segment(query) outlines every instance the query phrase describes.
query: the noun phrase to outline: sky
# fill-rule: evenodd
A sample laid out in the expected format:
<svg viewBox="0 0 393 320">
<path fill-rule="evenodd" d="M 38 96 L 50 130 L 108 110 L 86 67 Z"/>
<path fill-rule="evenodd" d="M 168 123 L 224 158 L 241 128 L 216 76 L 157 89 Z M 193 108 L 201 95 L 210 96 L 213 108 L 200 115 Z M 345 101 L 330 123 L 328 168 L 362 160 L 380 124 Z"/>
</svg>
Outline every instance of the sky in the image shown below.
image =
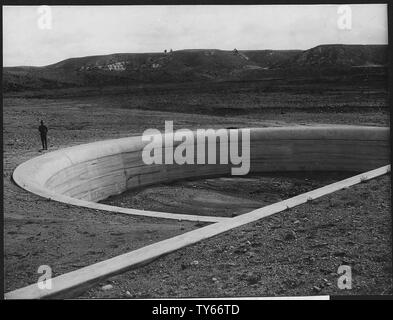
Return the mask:
<svg viewBox="0 0 393 320">
<path fill-rule="evenodd" d="M 338 21 L 343 15 L 337 5 L 224 5 L 214 6 L 199 5 L 167 6 L 50 6 L 51 20 L 39 6 L 3 6 L 3 66 L 41 66 L 51 64 L 68 58 L 116 53 L 141 52 L 161 52 L 165 49 L 169 50 L 192 49 L 253 50 L 272 49 L 308 49 L 321 44 L 387 44 L 387 5 L 369 4 L 367 5 L 350 5 L 351 17 L 351 28 L 339 28 Z"/>
</svg>

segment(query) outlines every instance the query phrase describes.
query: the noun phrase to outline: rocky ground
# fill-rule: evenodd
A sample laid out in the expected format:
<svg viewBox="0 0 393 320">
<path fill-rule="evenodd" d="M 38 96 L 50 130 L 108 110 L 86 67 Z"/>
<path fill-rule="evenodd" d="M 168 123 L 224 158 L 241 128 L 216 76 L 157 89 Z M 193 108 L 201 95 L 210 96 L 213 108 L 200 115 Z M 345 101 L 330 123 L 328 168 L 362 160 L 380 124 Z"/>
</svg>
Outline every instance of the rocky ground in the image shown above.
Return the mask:
<svg viewBox="0 0 393 320">
<path fill-rule="evenodd" d="M 386 102 L 385 94 L 365 92 L 366 97 L 354 89 L 341 97 L 338 105 L 348 105 L 353 99 L 360 109 L 340 112 L 340 107 L 321 111 L 322 104 L 313 112 L 314 96 L 307 99 L 295 92 L 291 95 L 241 93 L 235 94 L 177 94 L 173 96 L 163 94 L 163 104 L 159 103 L 158 96 L 100 96 L 72 98 L 3 98 L 4 263 L 5 292 L 36 282 L 39 275 L 36 271 L 40 265 L 51 265 L 55 276 L 200 227 L 197 223 L 127 216 L 71 206 L 43 199 L 25 191 L 14 184 L 11 177 L 14 169 L 23 162 L 40 154 L 40 143 L 38 131 L 39 120 L 43 119 L 49 128 L 48 144 L 49 151 L 83 143 L 140 134 L 147 128 L 164 129 L 164 120 L 173 120 L 176 128 L 204 128 L 329 124 L 358 124 L 384 126 L 390 124 L 387 111 L 378 107 Z M 302 294 L 319 292 L 340 293 L 334 286 L 338 264 L 346 262 L 354 266 L 355 289 L 349 292 L 355 294 L 390 292 L 391 262 L 389 177 L 384 177 L 333 195 L 318 201 L 243 227 L 167 256 L 145 267 L 111 279 L 113 290 L 102 291 L 100 285 L 87 293 L 83 297 L 113 297 Z M 194 203 L 211 202 L 204 210 L 208 212 L 219 207 L 223 215 L 233 214 L 222 204 L 229 200 L 235 202 L 242 198 L 236 214 L 251 210 L 260 203 L 267 203 L 339 178 L 326 176 L 317 179 L 304 176 L 286 176 L 266 177 L 256 181 L 242 194 L 235 194 L 236 183 L 227 183 L 223 180 L 208 180 L 175 185 L 171 187 L 186 190 L 184 200 L 191 197 Z M 267 104 L 276 105 L 283 102 L 289 109 L 302 103 L 308 110 L 300 109 L 293 112 L 272 110 L 253 114 L 213 113 L 198 108 L 208 102 L 218 107 L 232 104 L 233 108 L 262 107 Z M 192 207 L 185 201 L 174 205 L 164 185 L 141 191 L 128 201 L 133 206 L 145 199 L 163 199 L 161 210 L 166 210 L 168 203 L 172 208 L 184 206 L 192 212 Z M 334 89 L 327 100 L 322 95 L 316 100 L 334 105 L 338 94 Z M 166 110 L 170 100 L 188 107 L 183 110 Z M 248 194 L 255 188 L 265 188 L 263 193 Z M 190 193 L 194 183 L 201 194 Z M 364 108 L 365 101 L 375 101 L 369 108 Z M 278 188 L 269 190 L 269 183 L 276 183 Z M 151 206 L 158 210 L 159 204 L 151 202 Z M 193 105 L 197 108 L 198 114 L 192 112 Z"/>
<path fill-rule="evenodd" d="M 177 126 L 199 126 L 193 115 L 146 111 L 113 107 L 107 101 L 103 104 L 100 98 L 91 100 L 77 99 L 50 100 L 46 99 L 4 99 L 4 125 L 3 129 L 4 167 L 3 173 L 4 189 L 4 244 L 5 292 L 34 283 L 39 277 L 37 270 L 40 265 L 50 265 L 55 276 L 111 257 L 178 234 L 199 227 L 196 223 L 128 216 L 108 214 L 107 212 L 81 208 L 42 199 L 19 188 L 12 180 L 12 172 L 22 162 L 41 154 L 38 130 L 39 120 L 44 119 L 49 128 L 48 144 L 49 151 L 88 142 L 139 134 L 149 127 L 164 128 L 164 120 L 169 119 L 174 120 Z M 197 120 L 211 126 L 229 126 L 240 122 L 235 118 L 224 118 L 199 115 Z"/>
<path fill-rule="evenodd" d="M 233 230 L 170 254 L 136 270 L 130 271 L 101 283 L 81 296 L 83 298 L 147 298 L 170 297 L 234 297 L 308 295 L 345 295 L 392 294 L 391 213 L 390 176 L 384 176 L 333 194 Z M 350 266 L 352 274 L 352 290 L 340 290 L 337 284 L 340 276 L 337 272 L 340 265 Z"/>
</svg>

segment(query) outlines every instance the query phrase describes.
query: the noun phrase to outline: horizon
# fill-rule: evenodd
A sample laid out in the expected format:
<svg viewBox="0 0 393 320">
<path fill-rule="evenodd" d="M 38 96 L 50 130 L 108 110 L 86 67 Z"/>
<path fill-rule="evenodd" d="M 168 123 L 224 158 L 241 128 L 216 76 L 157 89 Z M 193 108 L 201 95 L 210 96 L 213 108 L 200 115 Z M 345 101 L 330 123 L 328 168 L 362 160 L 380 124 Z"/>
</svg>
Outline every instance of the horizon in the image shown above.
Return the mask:
<svg viewBox="0 0 393 320">
<path fill-rule="evenodd" d="M 170 6 L 65 6 L 51 6 L 51 26 L 46 29 L 39 28 L 39 20 L 43 17 L 39 6 L 3 6 L 3 67 L 20 67 L 24 66 L 41 67 L 57 63 L 68 59 L 126 53 L 159 53 L 171 48 L 175 51 L 186 50 L 218 50 L 229 51 L 235 48 L 240 51 L 255 50 L 305 50 L 322 45 L 387 45 L 387 6 L 384 4 L 350 5 L 352 16 L 352 27 L 347 30 L 340 30 L 337 25 L 339 5 L 218 5 L 214 6 L 200 5 Z"/>
<path fill-rule="evenodd" d="M 41 66 L 27 65 L 2 66 L 4 68 L 10 68 L 37 67 L 37 68 L 41 67 L 45 67 L 59 63 L 65 61 L 73 59 L 81 59 L 89 57 L 100 57 L 112 55 L 133 54 L 154 54 L 163 53 L 163 51 L 153 51 L 149 52 L 117 52 L 105 54 L 92 55 L 72 57 L 66 58 L 62 60 L 46 65 Z M 305 51 L 321 46 L 336 46 L 334 45 L 343 46 L 387 46 L 387 44 L 353 44 L 338 43 L 334 44 L 320 44 L 310 48 L 306 49 L 277 49 L 279 50 L 273 49 L 241 49 L 235 48 L 239 51 Z M 183 49 L 173 50 L 173 52 L 184 51 L 198 51 L 206 50 L 229 51 L 233 50 L 229 50 L 213 48 L 194 48 L 192 49 Z"/>
</svg>

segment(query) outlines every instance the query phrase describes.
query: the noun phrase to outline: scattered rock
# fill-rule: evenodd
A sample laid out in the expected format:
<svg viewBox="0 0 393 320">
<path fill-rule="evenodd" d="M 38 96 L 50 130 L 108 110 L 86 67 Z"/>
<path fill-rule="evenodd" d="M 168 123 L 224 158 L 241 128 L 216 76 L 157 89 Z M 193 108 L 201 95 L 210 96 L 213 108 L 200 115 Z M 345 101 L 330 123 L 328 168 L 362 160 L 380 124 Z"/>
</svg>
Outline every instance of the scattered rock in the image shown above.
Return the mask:
<svg viewBox="0 0 393 320">
<path fill-rule="evenodd" d="M 313 289 L 313 291 L 318 292 L 322 291 L 321 290 L 321 288 L 317 286 L 314 286 Z"/>
<path fill-rule="evenodd" d="M 235 250 L 234 249 L 234 253 L 245 253 L 249 250 L 246 248 L 240 247 Z"/>
<path fill-rule="evenodd" d="M 109 284 L 102 286 L 102 288 L 100 288 L 104 291 L 110 290 L 113 289 L 113 285 Z"/>
<path fill-rule="evenodd" d="M 255 257 L 256 254 L 253 252 L 248 252 L 247 254 L 249 258 L 251 258 Z"/>
<path fill-rule="evenodd" d="M 295 240 L 296 238 L 296 234 L 293 230 L 288 232 L 284 235 L 284 240 L 286 241 Z"/>
<path fill-rule="evenodd" d="M 311 246 L 311 247 L 316 248 L 324 247 L 330 245 L 327 243 L 317 243 L 312 245 Z"/>
<path fill-rule="evenodd" d="M 243 277 L 245 281 L 247 281 L 248 284 L 255 284 L 259 282 L 260 278 L 260 276 L 252 272 L 247 272 L 249 273 L 246 273 Z"/>
</svg>

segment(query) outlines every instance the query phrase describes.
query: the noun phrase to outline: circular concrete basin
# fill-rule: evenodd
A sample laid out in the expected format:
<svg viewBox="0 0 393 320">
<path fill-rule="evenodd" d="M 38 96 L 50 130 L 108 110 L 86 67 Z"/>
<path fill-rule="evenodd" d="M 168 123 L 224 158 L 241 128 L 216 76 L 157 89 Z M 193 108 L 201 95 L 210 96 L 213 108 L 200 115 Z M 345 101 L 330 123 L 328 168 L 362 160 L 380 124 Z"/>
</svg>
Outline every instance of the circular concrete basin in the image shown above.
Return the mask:
<svg viewBox="0 0 393 320">
<path fill-rule="evenodd" d="M 142 150 L 148 143 L 138 136 L 112 140 L 108 140 L 85 144 L 47 153 L 19 165 L 13 173 L 13 179 L 22 188 L 43 197 L 70 204 L 114 212 L 165 218 L 215 222 L 229 218 L 186 215 L 138 210 L 111 206 L 96 202 L 130 189 L 187 178 L 192 178 L 230 175 L 234 165 L 230 164 L 146 164 L 142 158 Z M 287 127 L 234 129 L 238 134 L 250 129 L 250 173 L 284 171 L 366 171 L 388 164 L 390 155 L 389 128 L 351 126 L 299 127 Z M 218 157 L 220 148 L 218 140 L 206 143 L 206 151 L 215 144 Z M 241 155 L 241 143 L 237 147 Z M 163 152 L 168 152 L 168 148 L 164 147 Z M 180 144 L 175 142 L 174 149 Z"/>
</svg>

